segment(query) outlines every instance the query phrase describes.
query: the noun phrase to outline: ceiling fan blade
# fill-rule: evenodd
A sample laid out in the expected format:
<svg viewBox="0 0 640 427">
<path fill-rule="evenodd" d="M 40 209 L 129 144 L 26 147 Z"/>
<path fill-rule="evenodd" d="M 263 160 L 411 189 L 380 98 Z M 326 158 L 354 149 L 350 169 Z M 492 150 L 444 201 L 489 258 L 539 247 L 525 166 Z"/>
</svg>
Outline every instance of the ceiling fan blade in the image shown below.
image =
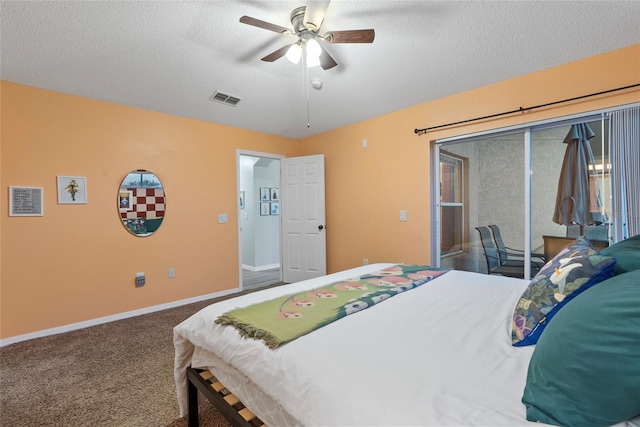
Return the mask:
<svg viewBox="0 0 640 427">
<path fill-rule="evenodd" d="M 337 65 L 336 61 L 333 58 L 327 51 L 323 48 L 319 57 L 321 67 L 325 70 L 332 68 Z"/>
<path fill-rule="evenodd" d="M 282 47 L 266 56 L 262 58 L 262 61 L 269 62 L 273 62 L 278 59 L 284 56 L 285 55 L 292 44 L 289 44 Z"/>
<path fill-rule="evenodd" d="M 355 30 L 337 31 L 333 31 L 324 35 L 325 41 L 332 43 L 373 43 L 375 36 L 375 31 L 372 29 L 364 29 L 362 30 Z"/>
<path fill-rule="evenodd" d="M 247 16 L 243 16 L 240 18 L 240 22 L 246 24 L 265 29 L 279 33 L 284 34 L 291 34 L 293 33 L 290 29 L 274 24 L 254 18 Z"/>
<path fill-rule="evenodd" d="M 321 26 L 325 16 L 325 14 L 331 0 L 308 0 L 306 6 L 304 18 L 303 23 L 308 29 L 317 31 Z"/>
</svg>

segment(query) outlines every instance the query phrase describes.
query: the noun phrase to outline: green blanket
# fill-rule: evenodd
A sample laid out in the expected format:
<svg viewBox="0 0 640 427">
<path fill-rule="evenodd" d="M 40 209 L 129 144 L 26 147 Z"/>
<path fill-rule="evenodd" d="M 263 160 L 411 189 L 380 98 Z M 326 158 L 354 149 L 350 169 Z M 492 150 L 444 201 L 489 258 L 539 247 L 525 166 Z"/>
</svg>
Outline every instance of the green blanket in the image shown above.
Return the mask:
<svg viewBox="0 0 640 427">
<path fill-rule="evenodd" d="M 222 325 L 231 325 L 237 328 L 241 336 L 263 340 L 268 347 L 273 349 L 341 318 L 372 306 L 400 293 L 417 287 L 443 274 L 448 271 L 421 265 L 396 265 L 379 271 L 299 293 L 283 296 L 249 306 L 232 310 L 218 317 L 214 323 Z"/>
</svg>

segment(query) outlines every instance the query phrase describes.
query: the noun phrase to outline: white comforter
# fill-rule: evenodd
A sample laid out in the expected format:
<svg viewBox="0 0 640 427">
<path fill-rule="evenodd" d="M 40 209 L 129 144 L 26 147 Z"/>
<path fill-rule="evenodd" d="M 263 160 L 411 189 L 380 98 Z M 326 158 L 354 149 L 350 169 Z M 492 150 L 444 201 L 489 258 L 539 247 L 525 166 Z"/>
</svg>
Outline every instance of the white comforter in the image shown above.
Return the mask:
<svg viewBox="0 0 640 427">
<path fill-rule="evenodd" d="M 182 415 L 187 411 L 184 369 L 192 362 L 193 351 L 197 348 L 197 367 L 216 367 L 221 360 L 241 373 L 299 423 L 308 426 L 331 426 L 526 425 L 525 408 L 520 401 L 525 384 L 527 367 L 534 347 L 516 348 L 511 346 L 510 334 L 513 309 L 527 283 L 523 280 L 453 270 L 433 281 L 333 323 L 274 350 L 270 350 L 260 341 L 241 338 L 233 327 L 215 325 L 214 320 L 221 314 L 234 308 L 379 270 L 393 264 L 374 264 L 315 279 L 233 298 L 207 307 L 174 328 L 174 342 L 176 351 L 175 376 Z M 258 414 L 268 424 L 270 414 Z"/>
</svg>

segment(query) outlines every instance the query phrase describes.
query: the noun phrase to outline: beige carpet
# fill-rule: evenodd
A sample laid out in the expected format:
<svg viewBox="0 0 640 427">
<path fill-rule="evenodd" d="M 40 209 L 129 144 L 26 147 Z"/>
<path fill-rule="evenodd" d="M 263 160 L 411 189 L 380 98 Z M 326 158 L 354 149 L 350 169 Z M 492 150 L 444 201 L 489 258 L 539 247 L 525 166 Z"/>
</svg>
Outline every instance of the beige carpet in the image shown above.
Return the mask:
<svg viewBox="0 0 640 427">
<path fill-rule="evenodd" d="M 0 426 L 141 426 L 158 426 L 187 427 L 186 419 L 178 419 L 179 414 L 173 377 L 173 327 L 200 309 L 217 300 L 211 300 L 57 335 L 13 344 L 0 349 Z M 200 398 L 200 426 L 225 427 L 229 425 L 224 419 L 205 399 Z"/>
</svg>

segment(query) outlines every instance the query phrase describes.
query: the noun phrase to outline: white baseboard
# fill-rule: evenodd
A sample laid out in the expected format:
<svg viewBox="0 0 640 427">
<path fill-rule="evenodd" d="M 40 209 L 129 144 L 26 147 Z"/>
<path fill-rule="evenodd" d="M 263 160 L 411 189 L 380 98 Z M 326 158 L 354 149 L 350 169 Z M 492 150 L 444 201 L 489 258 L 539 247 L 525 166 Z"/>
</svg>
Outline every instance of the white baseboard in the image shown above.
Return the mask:
<svg viewBox="0 0 640 427">
<path fill-rule="evenodd" d="M 280 268 L 280 264 L 275 264 L 259 266 L 251 266 L 242 264 L 242 269 L 248 270 L 254 272 L 268 270 L 276 268 Z"/>
<path fill-rule="evenodd" d="M 0 347 L 2 347 L 19 342 L 63 333 L 111 322 L 164 310 L 223 296 L 240 292 L 240 288 L 227 290 L 213 293 L 171 302 L 126 312 L 75 323 L 7 338 L 0 340 Z"/>
</svg>

